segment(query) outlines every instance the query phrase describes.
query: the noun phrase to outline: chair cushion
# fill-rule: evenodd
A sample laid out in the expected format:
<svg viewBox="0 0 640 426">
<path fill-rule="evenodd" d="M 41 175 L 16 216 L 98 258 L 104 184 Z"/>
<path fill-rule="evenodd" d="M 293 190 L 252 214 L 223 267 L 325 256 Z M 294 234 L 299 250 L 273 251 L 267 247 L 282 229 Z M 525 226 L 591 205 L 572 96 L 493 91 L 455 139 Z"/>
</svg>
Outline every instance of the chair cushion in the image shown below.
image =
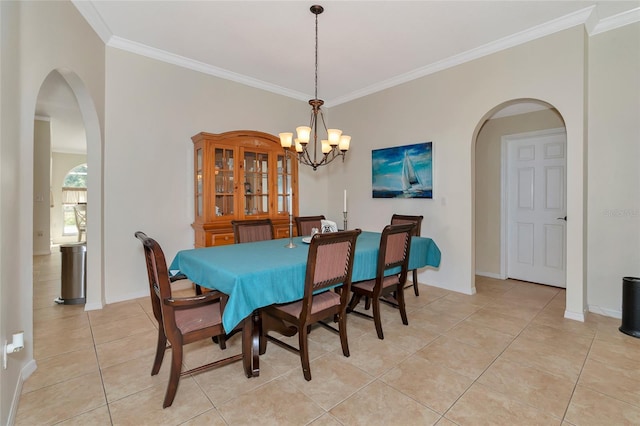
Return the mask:
<svg viewBox="0 0 640 426">
<path fill-rule="evenodd" d="M 375 285 L 376 279 L 361 281 L 352 284 L 352 287 L 356 287 L 363 290 L 367 291 L 372 292 Z M 384 277 L 382 284 L 382 288 L 386 288 L 395 285 L 399 284 L 399 274 L 394 274 L 389 276 Z"/>
<path fill-rule="evenodd" d="M 220 303 L 214 303 L 193 308 L 185 309 L 176 309 L 175 312 L 176 325 L 180 330 L 183 335 L 192 331 L 214 326 L 221 324 Z"/>
<path fill-rule="evenodd" d="M 340 305 L 340 295 L 332 291 L 326 291 L 313 296 L 312 309 L 312 314 L 319 312 L 332 307 Z M 281 310 L 296 318 L 299 318 L 302 308 L 302 300 L 301 300 L 287 304 L 281 305 L 275 305 L 274 308 Z"/>
</svg>

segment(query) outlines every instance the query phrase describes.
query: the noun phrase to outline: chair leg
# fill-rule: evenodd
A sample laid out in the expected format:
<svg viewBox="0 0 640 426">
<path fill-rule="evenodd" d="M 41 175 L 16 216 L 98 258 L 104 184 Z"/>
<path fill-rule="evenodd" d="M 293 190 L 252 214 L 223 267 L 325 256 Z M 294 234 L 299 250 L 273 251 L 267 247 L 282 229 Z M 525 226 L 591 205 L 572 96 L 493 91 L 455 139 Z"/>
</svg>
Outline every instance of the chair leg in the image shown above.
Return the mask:
<svg viewBox="0 0 640 426">
<path fill-rule="evenodd" d="M 398 286 L 399 291 L 395 292 L 397 293 L 397 300 L 403 324 L 408 326 L 408 322 L 405 303 L 404 296 L 404 291 L 402 291 L 402 286 Z"/>
<path fill-rule="evenodd" d="M 371 306 L 371 298 L 367 296 L 365 296 L 365 305 L 364 309 L 367 310 L 369 310 Z"/>
<path fill-rule="evenodd" d="M 347 324 L 346 311 L 344 311 L 339 314 L 339 331 L 341 343 L 343 354 L 345 357 L 349 357 L 350 355 L 348 344 L 347 333 Z"/>
<path fill-rule="evenodd" d="M 303 325 L 298 329 L 299 339 L 299 349 L 301 360 L 302 367 L 304 376 L 307 381 L 311 381 L 311 377 L 310 366 L 308 348 L 307 327 Z"/>
<path fill-rule="evenodd" d="M 349 303 L 348 304 L 348 308 L 347 306 L 348 311 L 353 311 L 354 309 L 358 304 L 361 298 L 361 295 L 354 293 Z"/>
<path fill-rule="evenodd" d="M 414 269 L 413 272 L 413 284 L 415 296 L 419 296 L 418 281 L 417 275 L 417 270 Z"/>
<path fill-rule="evenodd" d="M 379 339 L 384 339 L 384 337 L 381 323 L 380 306 L 379 297 L 375 297 L 370 298 L 372 299 L 373 309 L 373 313 L 374 321 L 377 333 Z"/>
<path fill-rule="evenodd" d="M 169 382 L 165 396 L 163 407 L 164 408 L 171 406 L 174 400 L 177 390 L 179 382 L 182 364 L 182 350 L 183 350 L 181 342 L 178 342 L 175 344 L 172 343 L 172 358 L 170 375 Z"/>
<path fill-rule="evenodd" d="M 160 369 L 166 350 L 166 341 L 167 341 L 162 325 L 160 325 L 158 331 L 158 336 L 156 352 L 155 358 L 151 374 L 152 376 L 157 375 Z"/>
</svg>

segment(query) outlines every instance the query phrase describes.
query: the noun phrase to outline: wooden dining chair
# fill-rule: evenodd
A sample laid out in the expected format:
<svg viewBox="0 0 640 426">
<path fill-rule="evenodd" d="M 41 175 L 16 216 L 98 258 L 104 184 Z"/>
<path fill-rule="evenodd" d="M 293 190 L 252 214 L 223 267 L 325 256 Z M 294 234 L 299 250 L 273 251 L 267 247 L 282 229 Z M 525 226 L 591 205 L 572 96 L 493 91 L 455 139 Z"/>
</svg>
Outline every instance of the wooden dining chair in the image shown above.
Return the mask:
<svg viewBox="0 0 640 426">
<path fill-rule="evenodd" d="M 320 232 L 321 226 L 321 221 L 326 219 L 324 215 L 319 215 L 317 216 L 303 216 L 295 217 L 297 232 L 297 236 L 310 236 L 312 228 L 317 228 Z"/>
<path fill-rule="evenodd" d="M 361 229 L 348 231 L 322 234 L 316 234 L 311 240 L 308 254 L 303 299 L 290 303 L 272 305 L 262 309 L 262 330 L 260 342 L 260 353 L 265 353 L 267 340 L 299 354 L 305 379 L 311 381 L 307 336 L 312 324 L 319 323 L 332 330 L 337 331 L 323 320 L 331 318 L 338 322 L 342 350 L 345 357 L 349 357 L 346 309 L 350 290 L 353 261 L 357 238 Z M 268 334 L 268 330 L 274 330 L 286 336 L 292 336 L 298 333 L 299 346 L 296 348 Z"/>
<path fill-rule="evenodd" d="M 398 306 L 403 324 L 408 325 L 403 289 L 406 282 L 409 256 L 414 225 L 407 223 L 402 224 L 387 225 L 382 232 L 378 254 L 376 278 L 353 283 L 351 287 L 353 294 L 348 307 L 348 311 L 373 319 L 379 339 L 384 339 L 380 314 L 380 298 L 395 292 Z M 372 302 L 373 312 L 372 316 L 359 311 L 354 311 L 363 296 Z M 390 270 L 400 267 L 400 270 L 390 275 L 384 275 Z"/>
<path fill-rule="evenodd" d="M 167 348 L 167 340 L 169 341 L 172 354 L 171 367 L 168 386 L 163 404 L 163 409 L 172 405 L 177 391 L 180 377 L 186 375 L 229 364 L 243 359 L 242 353 L 221 359 L 186 371 L 182 371 L 183 351 L 183 345 L 226 334 L 222 324 L 223 294 L 217 291 L 213 291 L 191 297 L 173 297 L 165 257 L 160 245 L 153 239 L 148 237 L 145 233 L 139 231 L 134 234 L 142 243 L 145 255 L 153 313 L 158 323 L 158 337 L 155 358 L 151 373 L 152 376 L 158 374 Z"/>
<path fill-rule="evenodd" d="M 415 216 L 407 215 L 393 214 L 391 220 L 391 224 L 406 223 L 412 223 L 415 225 L 414 230 L 414 236 L 421 236 L 421 227 L 423 216 Z M 409 271 L 412 272 L 413 286 L 415 296 L 419 296 L 418 277 L 417 271 L 418 270 L 414 269 Z M 405 287 L 409 288 L 410 286 Z"/>
<path fill-rule="evenodd" d="M 273 231 L 273 227 L 271 219 L 235 220 L 231 221 L 234 234 L 234 243 L 243 243 L 267 240 L 273 239 L 274 236 Z"/>
</svg>

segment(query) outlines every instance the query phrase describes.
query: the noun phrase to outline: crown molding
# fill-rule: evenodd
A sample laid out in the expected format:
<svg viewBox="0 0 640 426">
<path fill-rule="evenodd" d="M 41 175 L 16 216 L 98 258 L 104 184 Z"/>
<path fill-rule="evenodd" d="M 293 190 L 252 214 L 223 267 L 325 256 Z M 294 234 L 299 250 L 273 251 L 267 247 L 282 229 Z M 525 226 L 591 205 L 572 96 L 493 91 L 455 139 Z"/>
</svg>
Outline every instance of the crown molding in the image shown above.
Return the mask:
<svg viewBox="0 0 640 426">
<path fill-rule="evenodd" d="M 619 28 L 633 23 L 640 22 L 640 7 L 638 7 L 598 21 L 591 28 L 587 27 L 588 34 L 591 36 Z"/>
<path fill-rule="evenodd" d="M 292 98 L 305 101 L 309 99 L 309 95 L 289 89 L 217 67 L 198 61 L 158 49 L 139 43 L 113 36 L 107 46 L 126 51 L 196 71 L 229 80 L 249 86 Z"/>
<path fill-rule="evenodd" d="M 113 34 L 94 6 L 92 1 L 80 0 L 71 0 L 72 3 L 105 44 L 108 44 Z"/>
<path fill-rule="evenodd" d="M 335 106 L 362 97 L 444 70 L 515 46 L 520 45 L 557 32 L 583 24 L 587 21 L 594 11 L 595 5 L 586 8 L 520 32 L 456 55 L 423 67 L 364 88 L 341 97 L 336 98 L 326 102 L 327 107 Z"/>
</svg>

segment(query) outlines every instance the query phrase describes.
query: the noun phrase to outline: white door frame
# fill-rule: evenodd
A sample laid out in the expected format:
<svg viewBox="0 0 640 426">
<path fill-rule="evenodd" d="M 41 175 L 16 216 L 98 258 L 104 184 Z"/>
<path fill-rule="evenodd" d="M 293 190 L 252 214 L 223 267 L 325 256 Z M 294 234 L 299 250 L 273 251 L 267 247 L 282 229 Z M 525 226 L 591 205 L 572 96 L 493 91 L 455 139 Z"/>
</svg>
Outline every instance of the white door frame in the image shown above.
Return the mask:
<svg viewBox="0 0 640 426">
<path fill-rule="evenodd" d="M 566 127 L 555 128 L 507 135 L 501 136 L 501 208 L 500 227 L 501 231 L 500 242 L 500 279 L 507 279 L 507 273 L 508 239 L 508 206 L 507 202 L 508 196 L 508 155 L 507 146 L 510 141 L 536 137 L 560 134 L 566 134 Z M 565 163 L 567 160 L 568 155 L 565 155 Z M 567 242 L 565 238 L 565 253 Z M 566 204 L 566 190 L 565 192 L 565 206 Z"/>
</svg>

